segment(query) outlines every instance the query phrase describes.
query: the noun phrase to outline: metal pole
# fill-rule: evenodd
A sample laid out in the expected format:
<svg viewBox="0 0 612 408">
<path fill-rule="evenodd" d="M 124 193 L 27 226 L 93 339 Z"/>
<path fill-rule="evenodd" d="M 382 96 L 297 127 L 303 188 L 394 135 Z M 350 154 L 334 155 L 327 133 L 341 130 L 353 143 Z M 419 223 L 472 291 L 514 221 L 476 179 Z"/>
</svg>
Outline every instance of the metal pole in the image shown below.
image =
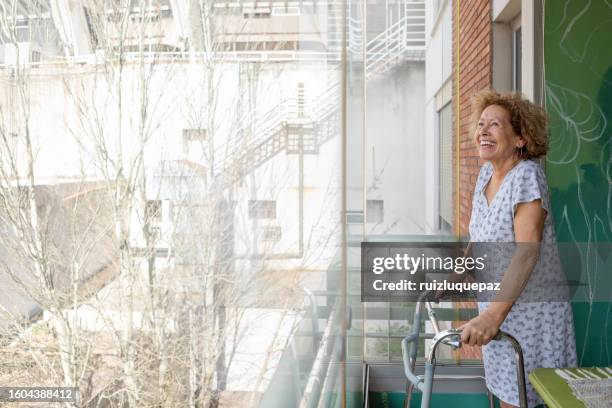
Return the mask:
<svg viewBox="0 0 612 408">
<path fill-rule="evenodd" d="M 515 337 L 505 332 L 500 331 L 495 339 L 503 338 L 507 340 L 511 343 L 514 350 L 517 368 L 517 385 L 518 385 L 520 408 L 527 408 L 527 397 L 525 375 L 523 353 L 520 344 Z"/>
<path fill-rule="evenodd" d="M 421 408 L 429 408 L 431 398 L 433 382 L 433 378 L 435 366 L 435 360 L 432 362 L 426 362 L 425 367 L 425 373 L 424 384 L 422 392 Z"/>
<path fill-rule="evenodd" d="M 402 340 L 401 347 L 405 374 L 409 383 L 406 396 L 405 406 L 409 406 L 409 399 L 415 387 L 423 392 L 421 408 L 429 408 L 435 367 L 435 354 L 440 342 L 455 348 L 461 347 L 460 335 L 462 330 L 456 329 L 451 329 L 440 332 L 435 313 L 428 298 L 433 292 L 427 291 L 421 294 L 416 303 L 412 332 Z M 434 337 L 425 361 L 425 373 L 423 377 L 415 375 L 416 351 L 419 337 L 421 308 L 424 302 L 430 320 L 436 333 Z M 527 408 L 527 397 L 523 353 L 519 342 L 511 335 L 500 330 L 492 340 L 498 341 L 504 339 L 511 343 L 515 353 L 517 372 L 517 379 L 520 407 Z M 489 402 L 492 407 L 492 398 L 489 392 Z"/>
<path fill-rule="evenodd" d="M 494 340 L 506 339 L 511 343 L 515 352 L 515 356 L 517 365 L 517 379 L 519 395 L 520 408 L 527 408 L 527 398 L 525 376 L 523 356 L 522 349 L 518 341 L 511 335 L 505 332 L 500 331 L 495 337 Z M 426 357 L 426 369 L 428 364 L 431 364 L 432 375 L 435 368 L 435 353 L 437 348 L 440 343 L 450 344 L 456 342 L 454 341 L 445 340 L 450 337 L 458 337 L 462 330 L 454 329 L 449 329 L 438 334 L 432 339 L 432 343 L 429 352 Z M 425 384 L 423 386 L 423 401 L 425 401 L 425 390 L 429 390 L 430 393 L 432 388 L 428 388 L 427 379 L 428 374 L 426 370 Z M 421 404 L 421 408 L 428 408 L 428 405 Z M 429 402 L 429 397 L 426 398 Z"/>
</svg>

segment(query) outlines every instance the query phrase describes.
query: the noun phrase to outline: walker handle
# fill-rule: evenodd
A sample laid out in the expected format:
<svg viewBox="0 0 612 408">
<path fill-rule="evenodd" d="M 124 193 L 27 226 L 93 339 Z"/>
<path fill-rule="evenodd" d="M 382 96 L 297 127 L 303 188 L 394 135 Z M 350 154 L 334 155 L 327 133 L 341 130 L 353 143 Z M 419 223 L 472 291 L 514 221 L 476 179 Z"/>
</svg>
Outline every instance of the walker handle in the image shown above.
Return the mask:
<svg viewBox="0 0 612 408">
<path fill-rule="evenodd" d="M 492 339 L 496 341 L 506 340 L 510 342 L 514 350 L 517 368 L 517 382 L 519 390 L 519 400 L 521 408 L 528 408 L 527 399 L 525 375 L 523 353 L 520 344 L 515 337 L 506 332 L 499 330 L 497 334 Z M 432 339 L 432 342 L 429 352 L 426 357 L 426 364 L 429 364 L 435 367 L 435 352 L 439 344 L 444 342 L 444 340 L 451 337 L 456 339 L 462 331 L 461 329 L 450 329 L 439 333 Z"/>
</svg>

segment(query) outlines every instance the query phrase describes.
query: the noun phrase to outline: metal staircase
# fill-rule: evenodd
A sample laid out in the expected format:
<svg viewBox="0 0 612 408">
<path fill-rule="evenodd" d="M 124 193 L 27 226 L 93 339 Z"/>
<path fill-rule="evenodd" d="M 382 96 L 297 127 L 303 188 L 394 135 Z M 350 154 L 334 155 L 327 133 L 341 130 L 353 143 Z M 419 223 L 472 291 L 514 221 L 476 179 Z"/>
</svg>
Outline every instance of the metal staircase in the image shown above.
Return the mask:
<svg viewBox="0 0 612 408">
<path fill-rule="evenodd" d="M 342 33 L 344 13 L 343 14 L 342 2 L 333 0 L 327 4 L 327 24 L 326 49 L 331 55 L 333 59 L 340 60 L 343 43 Z M 346 32 L 348 52 L 356 54 L 362 52 L 363 40 L 363 26 L 362 21 L 356 18 L 351 15 L 351 8 L 348 4 Z"/>
<path fill-rule="evenodd" d="M 302 96 L 285 99 L 261 116 L 245 120 L 243 126 L 229 139 L 237 142 L 230 148 L 218 149 L 215 153 L 215 180 L 218 186 L 225 188 L 241 179 L 284 150 L 288 154 L 317 154 L 320 146 L 339 134 L 339 122 L 340 88 L 339 83 L 333 83 L 306 107 Z M 425 0 L 406 1 L 402 18 L 369 41 L 366 46 L 366 79 L 383 74 L 397 64 L 405 60 L 423 61 L 425 49 Z M 328 6 L 329 52 L 340 52 L 342 44 L 341 30 L 342 24 L 342 10 L 340 2 L 330 2 Z M 359 22 L 349 16 L 348 33 L 349 50 L 357 56 L 363 53 L 362 47 L 363 33 Z M 255 134 L 255 138 L 247 139 L 247 134 Z"/>
<path fill-rule="evenodd" d="M 368 39 L 365 52 L 367 77 L 371 77 L 385 72 L 397 63 L 406 60 L 415 60 L 420 61 L 424 60 L 426 43 L 425 36 L 425 0 L 405 0 L 399 4 L 399 19 L 394 22 L 389 22 L 389 26 L 372 38 Z M 328 4 L 327 45 L 328 52 L 335 53 L 339 56 L 342 49 L 342 41 L 343 13 L 342 4 L 335 0 Z M 362 19 L 355 18 L 352 14 L 352 8 L 349 2 L 347 13 L 347 50 L 350 54 L 350 59 L 354 61 L 362 61 L 364 57 L 364 36 L 370 36 L 364 32 Z"/>
<path fill-rule="evenodd" d="M 411 7 L 402 18 L 368 42 L 367 47 L 366 78 L 381 74 L 388 71 L 392 67 L 403 60 L 423 61 L 425 57 L 425 5 L 422 1 L 421 2 L 408 3 Z"/>
<path fill-rule="evenodd" d="M 325 91 L 318 96 L 313 104 L 314 108 L 311 116 L 316 117 L 314 133 L 319 144 L 323 144 L 340 133 L 340 113 L 339 109 L 340 103 L 340 88 L 338 83 L 331 86 Z"/>
<path fill-rule="evenodd" d="M 246 175 L 250 173 L 284 150 L 288 154 L 309 154 L 317 154 L 320 146 L 330 140 L 339 133 L 339 84 L 332 85 L 312 102 L 313 110 L 305 111 L 303 103 L 297 98 L 289 98 L 284 100 L 260 117 L 253 120 L 253 124 L 249 124 L 238 130 L 232 139 L 239 141 L 244 140 L 242 136 L 247 129 L 255 129 L 257 136 L 251 140 L 242 144 L 234 146 L 230 149 L 217 149 L 215 156 L 217 160 L 215 181 L 218 187 L 225 188 L 234 183 L 238 182 Z"/>
</svg>

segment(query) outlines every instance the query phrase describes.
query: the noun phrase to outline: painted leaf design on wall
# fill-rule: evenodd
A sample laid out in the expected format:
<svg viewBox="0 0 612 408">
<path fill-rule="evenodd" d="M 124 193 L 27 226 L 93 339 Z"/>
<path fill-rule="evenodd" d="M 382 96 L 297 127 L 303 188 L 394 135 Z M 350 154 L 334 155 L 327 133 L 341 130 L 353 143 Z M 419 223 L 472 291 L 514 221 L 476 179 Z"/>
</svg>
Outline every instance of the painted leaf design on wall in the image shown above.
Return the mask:
<svg viewBox="0 0 612 408">
<path fill-rule="evenodd" d="M 547 108 L 552 118 L 550 131 L 557 136 L 551 139 L 549 156 L 548 161 L 557 164 L 567 164 L 573 162 L 577 157 L 584 143 L 598 141 L 604 134 L 607 127 L 607 120 L 599 106 L 587 95 L 562 86 L 547 82 L 546 89 L 546 96 Z"/>
</svg>

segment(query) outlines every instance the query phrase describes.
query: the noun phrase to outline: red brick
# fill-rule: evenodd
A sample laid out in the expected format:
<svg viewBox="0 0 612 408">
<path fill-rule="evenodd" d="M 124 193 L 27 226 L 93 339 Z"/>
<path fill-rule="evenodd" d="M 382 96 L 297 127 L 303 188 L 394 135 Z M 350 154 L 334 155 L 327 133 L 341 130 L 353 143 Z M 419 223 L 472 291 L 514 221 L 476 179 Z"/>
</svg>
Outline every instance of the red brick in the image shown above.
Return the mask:
<svg viewBox="0 0 612 408">
<path fill-rule="evenodd" d="M 492 74 L 491 67 L 492 28 L 490 2 L 486 0 L 474 0 L 469 2 L 461 2 L 459 11 L 453 7 L 453 81 L 457 81 L 457 76 L 459 72 L 459 93 L 457 93 L 457 84 L 453 82 L 453 103 L 456 110 L 458 105 L 459 111 L 453 111 L 454 129 L 458 129 L 453 145 L 454 149 L 459 149 L 459 163 L 453 163 L 459 166 L 459 174 L 455 175 L 454 195 L 459 198 L 459 217 L 455 223 L 455 231 L 461 234 L 466 234 L 471 210 L 471 201 L 477 176 L 482 163 L 479 158 L 472 139 L 470 98 L 479 90 L 491 87 Z M 459 47 L 459 67 L 456 58 L 457 47 Z"/>
</svg>

